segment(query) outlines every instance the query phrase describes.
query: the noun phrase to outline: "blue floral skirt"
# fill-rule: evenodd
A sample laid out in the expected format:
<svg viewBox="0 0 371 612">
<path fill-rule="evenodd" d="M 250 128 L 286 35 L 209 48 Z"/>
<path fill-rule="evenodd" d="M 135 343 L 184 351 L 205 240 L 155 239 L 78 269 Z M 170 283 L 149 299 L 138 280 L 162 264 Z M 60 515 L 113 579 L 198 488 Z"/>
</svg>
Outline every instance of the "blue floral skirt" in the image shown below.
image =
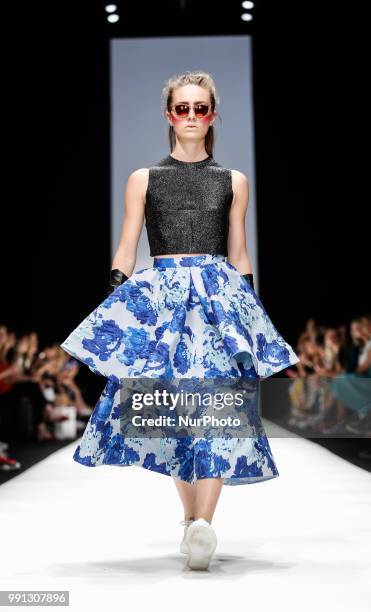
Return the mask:
<svg viewBox="0 0 371 612">
<path fill-rule="evenodd" d="M 250 484 L 274 478 L 279 475 L 267 438 L 262 428 L 258 437 L 224 438 L 189 437 L 179 438 L 127 438 L 120 433 L 120 380 L 135 377 L 166 378 L 208 378 L 219 377 L 263 379 L 298 362 L 299 358 L 272 323 L 255 291 L 225 256 L 216 254 L 154 258 L 153 266 L 134 272 L 127 281 L 118 287 L 75 328 L 61 345 L 65 351 L 88 366 L 93 372 L 107 378 L 107 383 L 93 411 L 73 456 L 73 460 L 90 467 L 102 465 L 137 466 L 192 483 L 201 478 L 223 478 L 226 485 Z"/>
</svg>

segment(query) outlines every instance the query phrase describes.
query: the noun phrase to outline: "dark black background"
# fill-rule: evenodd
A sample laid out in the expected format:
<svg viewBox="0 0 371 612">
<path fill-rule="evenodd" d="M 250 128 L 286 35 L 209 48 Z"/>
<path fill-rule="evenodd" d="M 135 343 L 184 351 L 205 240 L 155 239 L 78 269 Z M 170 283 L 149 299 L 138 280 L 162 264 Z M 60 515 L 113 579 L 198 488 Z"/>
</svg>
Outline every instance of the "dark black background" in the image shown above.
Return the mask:
<svg viewBox="0 0 371 612">
<path fill-rule="evenodd" d="M 6 106 L 3 117 L 3 190 L 1 243 L 2 283 L 0 321 L 19 332 L 37 329 L 42 343 L 62 340 L 104 297 L 111 262 L 110 239 L 109 36 L 133 36 L 243 34 L 250 32 L 253 37 L 254 100 L 255 116 L 260 296 L 272 320 L 288 341 L 294 345 L 309 316 L 327 325 L 345 323 L 370 309 L 367 293 L 368 233 L 366 201 L 358 192 L 359 173 L 353 169 L 357 152 L 349 140 L 356 117 L 345 101 L 354 86 L 348 35 L 321 9 L 296 2 L 256 2 L 252 24 L 240 22 L 240 2 L 217 5 L 185 1 L 181 10 L 176 1 L 132 5 L 120 2 L 121 21 L 114 26 L 105 23 L 104 2 L 66 2 L 27 4 L 3 19 L 8 28 L 3 77 L 3 96 Z"/>
</svg>

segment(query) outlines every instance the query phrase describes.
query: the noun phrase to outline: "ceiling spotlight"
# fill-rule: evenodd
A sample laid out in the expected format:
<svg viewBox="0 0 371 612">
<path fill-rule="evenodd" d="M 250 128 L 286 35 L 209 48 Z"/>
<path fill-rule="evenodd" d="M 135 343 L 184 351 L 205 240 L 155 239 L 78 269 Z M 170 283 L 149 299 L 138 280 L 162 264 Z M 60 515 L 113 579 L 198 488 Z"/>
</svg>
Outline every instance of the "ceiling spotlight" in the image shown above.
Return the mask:
<svg viewBox="0 0 371 612">
<path fill-rule="evenodd" d="M 107 15 L 107 20 L 111 23 L 116 23 L 119 19 L 119 15 L 117 14 L 112 14 L 108 16 Z"/>
<path fill-rule="evenodd" d="M 114 4 L 110 4 L 105 6 L 105 11 L 109 13 L 112 13 L 116 11 L 117 9 L 117 5 Z"/>
<path fill-rule="evenodd" d="M 253 2 L 246 0 L 242 2 L 242 8 L 247 9 L 245 10 L 249 10 L 253 8 L 254 8 L 254 2 Z"/>
<path fill-rule="evenodd" d="M 241 19 L 244 21 L 251 21 L 253 17 L 252 16 L 250 13 L 244 13 L 241 15 Z"/>
</svg>

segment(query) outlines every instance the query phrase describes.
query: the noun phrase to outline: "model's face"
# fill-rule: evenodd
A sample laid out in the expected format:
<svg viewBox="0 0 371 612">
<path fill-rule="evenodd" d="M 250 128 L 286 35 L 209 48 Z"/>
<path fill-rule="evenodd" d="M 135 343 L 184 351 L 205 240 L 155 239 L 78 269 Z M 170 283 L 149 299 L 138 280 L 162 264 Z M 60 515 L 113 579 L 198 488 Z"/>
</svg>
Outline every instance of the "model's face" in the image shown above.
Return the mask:
<svg viewBox="0 0 371 612">
<path fill-rule="evenodd" d="M 208 130 L 210 125 L 214 123 L 217 113 L 211 111 L 211 102 L 208 90 L 196 85 L 188 85 L 177 88 L 173 93 L 172 108 L 171 112 L 165 111 L 169 124 L 173 126 L 176 134 L 180 140 L 187 141 L 198 141 L 204 139 Z M 180 104 L 189 104 L 189 114 L 181 117 L 176 114 L 174 106 Z M 205 116 L 196 116 L 198 104 L 203 105 L 209 105 L 209 110 Z"/>
</svg>

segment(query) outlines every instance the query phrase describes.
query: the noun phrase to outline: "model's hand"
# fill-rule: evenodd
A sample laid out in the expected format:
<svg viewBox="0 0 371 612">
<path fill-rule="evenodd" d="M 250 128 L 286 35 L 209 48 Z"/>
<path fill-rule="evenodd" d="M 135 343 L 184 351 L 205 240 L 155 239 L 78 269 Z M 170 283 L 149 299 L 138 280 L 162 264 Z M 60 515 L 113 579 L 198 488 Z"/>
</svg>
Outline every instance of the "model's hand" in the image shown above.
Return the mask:
<svg viewBox="0 0 371 612">
<path fill-rule="evenodd" d="M 252 288 L 254 290 L 253 274 L 252 273 L 248 273 L 246 274 L 242 274 L 243 278 L 245 278 Z"/>
<path fill-rule="evenodd" d="M 117 269 L 114 269 L 110 271 L 110 276 L 108 288 L 107 293 L 107 295 L 109 295 L 120 285 L 130 278 L 124 274 L 121 270 Z"/>
</svg>

